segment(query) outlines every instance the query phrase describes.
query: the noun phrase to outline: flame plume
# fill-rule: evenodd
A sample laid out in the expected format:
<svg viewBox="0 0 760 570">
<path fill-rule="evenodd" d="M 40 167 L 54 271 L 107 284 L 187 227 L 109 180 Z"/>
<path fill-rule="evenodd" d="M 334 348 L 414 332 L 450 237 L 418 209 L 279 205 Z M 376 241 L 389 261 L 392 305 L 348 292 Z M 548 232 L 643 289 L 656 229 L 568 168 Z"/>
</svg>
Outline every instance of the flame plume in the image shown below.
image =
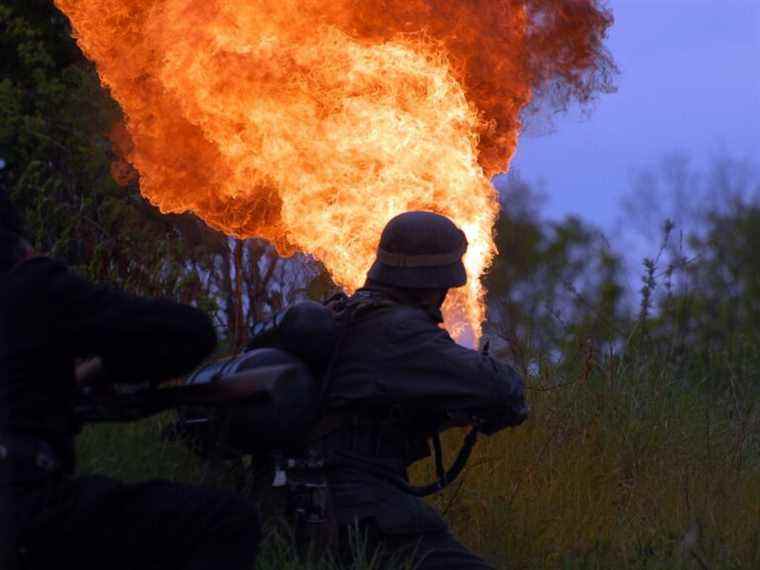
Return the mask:
<svg viewBox="0 0 760 570">
<path fill-rule="evenodd" d="M 239 238 L 257 236 L 271 240 L 282 254 L 306 251 L 322 261 L 338 283 L 352 290 L 361 285 L 384 224 L 397 213 L 413 209 L 431 210 L 449 216 L 466 232 L 470 246 L 465 261 L 470 281 L 450 306 L 478 333 L 484 314 L 480 278 L 495 253 L 491 232 L 500 205 L 488 177 L 507 169 L 521 128 L 520 115 L 536 94 L 549 93 L 555 106 L 571 98 L 585 99 L 604 86 L 611 63 L 601 44 L 612 16 L 594 0 L 54 0 L 70 19 L 80 47 L 96 64 L 100 77 L 124 111 L 125 131 L 116 143 L 124 158 L 139 172 L 141 193 L 164 212 L 193 212 L 213 227 Z"/>
</svg>

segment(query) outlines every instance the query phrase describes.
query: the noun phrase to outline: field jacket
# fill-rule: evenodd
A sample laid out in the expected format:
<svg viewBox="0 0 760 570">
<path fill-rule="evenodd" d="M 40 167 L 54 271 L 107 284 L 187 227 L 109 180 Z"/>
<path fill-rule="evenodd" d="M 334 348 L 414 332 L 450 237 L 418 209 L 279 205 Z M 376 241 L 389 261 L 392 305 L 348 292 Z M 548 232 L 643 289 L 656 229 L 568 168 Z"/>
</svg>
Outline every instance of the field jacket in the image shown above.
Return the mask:
<svg viewBox="0 0 760 570">
<path fill-rule="evenodd" d="M 522 380 L 512 367 L 478 351 L 457 344 L 440 325 L 442 319 L 438 309 L 411 304 L 384 291 L 363 289 L 349 299 L 339 314 L 342 331 L 329 379 L 328 410 L 355 418 L 352 424 L 326 437 L 327 447 L 332 454 L 331 483 L 338 522 L 346 525 L 353 520 L 371 517 L 387 532 L 423 532 L 442 528 L 446 525 L 424 502 L 406 494 L 392 483 L 393 477 L 406 478 L 406 467 L 429 454 L 427 438 L 453 412 L 469 412 L 485 420 L 486 431 L 492 433 L 505 427 L 521 424 L 527 416 Z"/>
</svg>

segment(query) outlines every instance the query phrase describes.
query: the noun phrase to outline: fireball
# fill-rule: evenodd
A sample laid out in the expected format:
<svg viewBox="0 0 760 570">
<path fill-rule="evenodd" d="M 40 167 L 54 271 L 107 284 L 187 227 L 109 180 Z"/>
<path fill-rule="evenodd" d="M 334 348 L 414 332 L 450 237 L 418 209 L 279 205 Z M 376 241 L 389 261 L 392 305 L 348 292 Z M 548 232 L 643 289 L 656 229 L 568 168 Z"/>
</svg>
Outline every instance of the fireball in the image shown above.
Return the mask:
<svg viewBox="0 0 760 570">
<path fill-rule="evenodd" d="M 165 213 L 192 212 L 213 227 L 237 238 L 260 237 L 270 240 L 283 255 L 302 250 L 322 261 L 336 282 L 350 291 L 362 284 L 384 224 L 405 210 L 429 210 L 448 216 L 465 231 L 470 245 L 465 260 L 469 281 L 447 304 L 447 323 L 467 323 L 477 336 L 485 314 L 480 278 L 496 253 L 491 233 L 500 205 L 489 178 L 508 169 L 521 126 L 521 114 L 543 88 L 562 99 L 588 97 L 597 87 L 606 56 L 600 44 L 612 17 L 593 0 L 55 0 L 69 18 L 81 49 L 96 65 L 102 81 L 123 109 L 126 137 L 121 137 L 118 149 L 139 174 L 141 193 Z"/>
</svg>

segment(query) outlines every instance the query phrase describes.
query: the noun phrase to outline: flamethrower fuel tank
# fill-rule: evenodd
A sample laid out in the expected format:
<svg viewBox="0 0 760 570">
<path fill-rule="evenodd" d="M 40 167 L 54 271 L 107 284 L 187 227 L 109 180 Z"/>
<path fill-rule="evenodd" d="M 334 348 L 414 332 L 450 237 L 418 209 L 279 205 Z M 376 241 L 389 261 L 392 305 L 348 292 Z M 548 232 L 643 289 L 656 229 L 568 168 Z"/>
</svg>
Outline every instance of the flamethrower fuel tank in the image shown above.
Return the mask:
<svg viewBox="0 0 760 570">
<path fill-rule="evenodd" d="M 240 453 L 248 453 L 291 445 L 302 440 L 318 418 L 320 386 L 318 381 L 304 362 L 290 352 L 274 348 L 259 348 L 209 365 L 196 371 L 186 382 L 186 386 L 213 386 L 221 392 L 237 392 L 245 396 L 219 408 L 192 407 L 181 411 L 178 427 L 191 436 L 220 438 L 223 445 Z"/>
</svg>

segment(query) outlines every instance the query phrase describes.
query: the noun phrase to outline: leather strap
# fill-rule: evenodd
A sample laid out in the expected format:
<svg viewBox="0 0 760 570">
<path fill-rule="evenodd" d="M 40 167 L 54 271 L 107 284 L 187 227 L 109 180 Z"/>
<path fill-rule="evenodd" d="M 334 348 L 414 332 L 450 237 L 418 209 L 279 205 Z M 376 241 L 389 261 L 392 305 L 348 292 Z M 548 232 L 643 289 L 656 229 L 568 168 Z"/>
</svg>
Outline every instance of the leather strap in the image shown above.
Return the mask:
<svg viewBox="0 0 760 570">
<path fill-rule="evenodd" d="M 467 249 L 466 242 L 456 250 L 448 253 L 436 254 L 406 255 L 406 254 L 389 252 L 382 249 L 378 249 L 377 254 L 377 260 L 384 265 L 392 267 L 404 267 L 408 268 L 417 267 L 430 267 L 451 265 L 460 261 Z"/>
</svg>

